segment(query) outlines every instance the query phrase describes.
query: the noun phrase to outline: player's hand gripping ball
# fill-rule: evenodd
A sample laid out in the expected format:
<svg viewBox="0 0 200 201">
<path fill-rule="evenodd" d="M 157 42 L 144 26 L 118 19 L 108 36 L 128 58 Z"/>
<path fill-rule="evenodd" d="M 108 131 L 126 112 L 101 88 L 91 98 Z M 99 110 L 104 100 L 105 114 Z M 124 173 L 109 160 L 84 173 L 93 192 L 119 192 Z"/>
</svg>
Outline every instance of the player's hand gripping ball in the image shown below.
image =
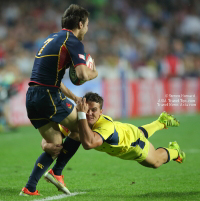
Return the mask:
<svg viewBox="0 0 200 201">
<path fill-rule="evenodd" d="M 76 71 L 73 65 L 71 65 L 69 69 L 69 75 L 71 82 L 75 85 L 81 85 L 87 81 L 80 80 L 77 76 L 76 73 Z M 92 71 L 93 69 L 93 60 L 90 54 L 85 53 L 85 59 L 87 67 L 91 69 Z"/>
</svg>

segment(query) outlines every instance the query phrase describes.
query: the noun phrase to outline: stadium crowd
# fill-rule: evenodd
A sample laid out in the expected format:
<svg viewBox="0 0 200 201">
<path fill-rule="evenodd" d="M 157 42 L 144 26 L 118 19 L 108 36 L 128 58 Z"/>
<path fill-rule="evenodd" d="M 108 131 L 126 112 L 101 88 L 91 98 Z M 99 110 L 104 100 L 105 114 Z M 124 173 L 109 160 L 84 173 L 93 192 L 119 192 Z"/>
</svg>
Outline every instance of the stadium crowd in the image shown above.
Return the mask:
<svg viewBox="0 0 200 201">
<path fill-rule="evenodd" d="M 200 2 L 197 0 L 148 0 L 150 1 L 138 0 L 70 0 L 66 1 L 60 0 L 23 0 L 19 1 L 9 0 L 0 2 L 0 107 L 0 122 L 2 114 L 2 105 L 8 97 L 8 92 L 13 83 L 17 83 L 24 79 L 29 78 L 31 72 L 35 54 L 38 49 L 50 33 L 59 31 L 61 28 L 61 16 L 66 7 L 73 3 L 81 5 L 90 12 L 90 17 L 89 30 L 83 42 L 85 47 L 85 52 L 90 53 L 95 60 L 100 76 L 104 77 L 111 76 L 117 76 L 119 69 L 123 69 L 128 72 L 129 79 L 141 78 L 146 79 L 178 77 L 200 77 L 200 71 Z M 107 73 L 110 68 L 113 73 Z"/>
</svg>

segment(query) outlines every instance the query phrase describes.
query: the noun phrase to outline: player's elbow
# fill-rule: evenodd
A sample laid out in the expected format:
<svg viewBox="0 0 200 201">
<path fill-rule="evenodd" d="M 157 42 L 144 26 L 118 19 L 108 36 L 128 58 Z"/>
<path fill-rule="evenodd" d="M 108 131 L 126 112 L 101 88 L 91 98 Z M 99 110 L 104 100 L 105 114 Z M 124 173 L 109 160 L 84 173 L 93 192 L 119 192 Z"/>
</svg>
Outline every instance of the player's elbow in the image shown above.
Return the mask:
<svg viewBox="0 0 200 201">
<path fill-rule="evenodd" d="M 155 162 L 157 163 L 152 164 L 152 168 L 155 169 L 159 168 L 162 164 L 162 163 L 158 161 L 159 162 Z"/>
<path fill-rule="evenodd" d="M 93 148 L 91 144 L 92 143 L 88 143 L 84 142 L 83 144 L 82 142 L 82 145 L 85 150 L 89 150 Z"/>
<path fill-rule="evenodd" d="M 82 147 L 86 150 L 90 150 L 91 148 L 87 146 L 84 146 Z"/>
<path fill-rule="evenodd" d="M 84 71 L 77 71 L 76 74 L 79 80 L 81 80 L 85 81 L 89 80 L 88 74 Z"/>
</svg>

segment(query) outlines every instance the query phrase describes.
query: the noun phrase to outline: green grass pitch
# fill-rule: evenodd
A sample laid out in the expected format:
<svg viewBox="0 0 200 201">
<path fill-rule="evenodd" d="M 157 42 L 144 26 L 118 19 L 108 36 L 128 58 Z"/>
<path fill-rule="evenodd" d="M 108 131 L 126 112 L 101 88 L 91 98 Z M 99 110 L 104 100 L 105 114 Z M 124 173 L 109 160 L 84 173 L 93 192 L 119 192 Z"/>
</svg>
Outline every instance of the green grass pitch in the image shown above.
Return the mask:
<svg viewBox="0 0 200 201">
<path fill-rule="evenodd" d="M 166 130 L 159 131 L 150 138 L 150 142 L 156 147 L 163 146 L 167 146 L 170 141 L 177 141 L 181 147 L 186 153 L 186 163 L 180 164 L 173 161 L 157 169 L 152 169 L 143 167 L 136 162 L 132 161 L 127 161 L 120 159 L 92 150 L 86 151 L 81 147 L 65 168 L 63 172 L 67 186 L 71 192 L 86 192 L 83 194 L 79 194 L 75 196 L 67 197 L 53 200 L 102 201 L 124 201 L 128 200 L 145 201 L 163 201 L 161 200 L 171 201 L 182 200 L 180 201 L 200 200 L 200 134 L 199 130 L 200 120 L 200 115 L 176 115 L 181 123 L 180 128 L 170 128 Z M 21 127 L 16 132 L 4 133 L 0 133 L 0 201 L 37 200 L 46 200 L 43 198 L 62 195 L 52 184 L 48 183 L 42 178 L 39 182 L 37 188 L 43 196 L 37 197 L 20 197 L 19 193 L 27 181 L 34 164 L 37 158 L 42 151 L 40 147 L 41 136 L 37 130 L 31 127 Z M 158 117 L 149 117 L 138 119 L 124 119 L 121 121 L 130 123 L 139 126 L 149 123 Z"/>
</svg>

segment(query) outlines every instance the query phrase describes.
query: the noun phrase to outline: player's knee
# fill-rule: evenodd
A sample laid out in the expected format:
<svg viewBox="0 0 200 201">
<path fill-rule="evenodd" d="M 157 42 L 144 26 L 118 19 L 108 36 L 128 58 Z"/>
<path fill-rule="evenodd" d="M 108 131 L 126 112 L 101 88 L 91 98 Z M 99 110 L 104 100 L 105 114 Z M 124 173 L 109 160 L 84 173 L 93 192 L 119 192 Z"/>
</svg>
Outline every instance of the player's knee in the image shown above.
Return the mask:
<svg viewBox="0 0 200 201">
<path fill-rule="evenodd" d="M 91 145 L 88 143 L 82 142 L 82 145 L 85 150 L 89 150 L 92 149 Z"/>
<path fill-rule="evenodd" d="M 152 167 L 153 169 L 157 169 L 159 166 L 156 164 L 155 163 Z"/>
<path fill-rule="evenodd" d="M 63 144 L 62 143 L 62 138 L 56 138 L 58 139 L 54 139 L 52 143 L 56 146 L 59 145 Z"/>
<path fill-rule="evenodd" d="M 154 169 L 156 169 L 160 167 L 162 165 L 158 162 L 157 162 L 153 164 L 152 167 Z"/>
</svg>

